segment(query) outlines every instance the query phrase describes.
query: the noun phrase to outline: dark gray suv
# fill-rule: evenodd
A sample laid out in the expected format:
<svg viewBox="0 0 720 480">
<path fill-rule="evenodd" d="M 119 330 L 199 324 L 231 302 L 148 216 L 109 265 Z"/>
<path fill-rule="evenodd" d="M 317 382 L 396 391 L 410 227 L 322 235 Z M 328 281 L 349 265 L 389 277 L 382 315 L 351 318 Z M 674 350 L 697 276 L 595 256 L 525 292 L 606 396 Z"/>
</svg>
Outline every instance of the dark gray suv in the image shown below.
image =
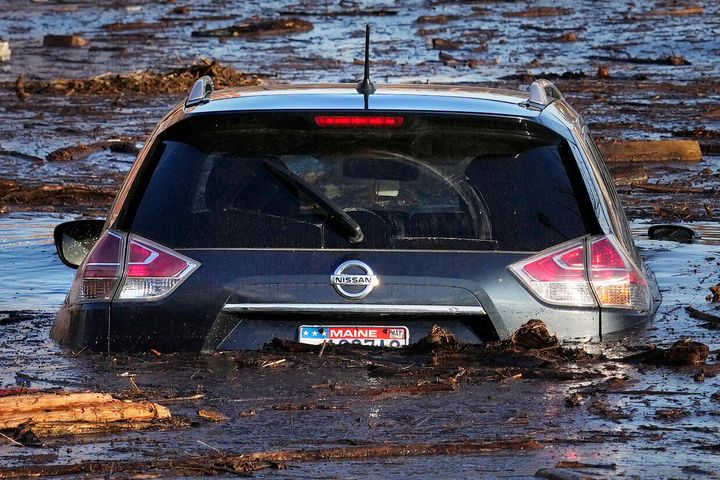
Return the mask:
<svg viewBox="0 0 720 480">
<path fill-rule="evenodd" d="M 548 81 L 533 82 L 528 92 L 476 88 L 408 85 L 384 86 L 361 95 L 353 84 L 213 90 L 209 77 L 197 82 L 188 100 L 162 120 L 140 154 L 105 221 L 68 222 L 55 230 L 58 250 L 65 263 L 79 267 L 76 279 L 52 329 L 52 337 L 65 344 L 112 350 L 210 351 L 258 348 L 275 337 L 309 343 L 333 342 L 380 346 L 403 346 L 418 340 L 437 324 L 467 343 L 506 338 L 528 319 L 541 319 L 560 337 L 588 339 L 623 330 L 652 316 L 661 298 L 654 277 L 639 257 L 611 179 L 584 123 Z"/>
</svg>

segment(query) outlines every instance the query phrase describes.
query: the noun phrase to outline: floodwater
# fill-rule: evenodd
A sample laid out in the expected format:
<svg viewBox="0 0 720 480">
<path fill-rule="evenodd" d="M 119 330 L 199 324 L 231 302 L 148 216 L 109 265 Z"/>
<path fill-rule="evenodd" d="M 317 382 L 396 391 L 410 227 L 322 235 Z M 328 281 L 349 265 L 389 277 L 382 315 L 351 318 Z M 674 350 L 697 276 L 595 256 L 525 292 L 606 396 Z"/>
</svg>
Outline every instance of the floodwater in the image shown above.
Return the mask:
<svg viewBox="0 0 720 480">
<path fill-rule="evenodd" d="M 656 274 L 665 300 L 644 337 L 586 346 L 587 350 L 604 352 L 611 359 L 577 369 L 597 372 L 599 377 L 565 381 L 497 379 L 470 376 L 459 381 L 457 390 L 416 395 L 341 395 L 330 384 L 361 389 L 413 384 L 432 377 L 386 378 L 373 376 L 367 365 L 395 365 L 420 371 L 429 364 L 426 356 L 407 358 L 389 353 L 379 354 L 337 353 L 318 358 L 316 354 L 274 353 L 262 359 L 287 359 L 286 366 L 268 369 L 252 365 L 253 354 L 241 355 L 239 364 L 229 356 L 163 355 L 80 355 L 62 349 L 46 338 L 53 316 L 43 312 L 5 323 L 0 316 L 1 386 L 24 385 L 36 388 L 90 389 L 138 396 L 130 382 L 131 377 L 144 396 L 155 400 L 205 393 L 205 399 L 168 404 L 175 416 L 192 422 L 190 426 L 157 432 L 148 431 L 52 440 L 40 449 L 0 445 L 0 465 L 25 465 L 43 457 L 48 464 L 76 463 L 85 460 L 161 459 L 170 455 L 194 456 L 219 451 L 229 453 L 355 445 L 380 442 L 403 443 L 450 442 L 531 437 L 545 445 L 541 450 L 513 451 L 474 456 L 398 458 L 369 461 L 291 463 L 287 470 L 267 470 L 260 475 L 275 478 L 362 477 L 383 475 L 392 478 L 433 475 L 451 471 L 454 478 L 531 477 L 538 468 L 551 468 L 559 461 L 579 461 L 591 464 L 616 464 L 615 470 L 585 469 L 596 475 L 688 478 L 682 467 L 717 472 L 718 412 L 718 404 L 709 397 L 720 389 L 717 376 L 698 383 L 692 379 L 699 368 L 640 367 L 612 360 L 624 355 L 624 345 L 666 344 L 687 335 L 710 346 L 712 363 L 720 351 L 718 332 L 703 329 L 680 308 L 685 305 L 702 306 L 709 287 L 717 281 L 717 266 L 720 261 L 720 229 L 714 224 L 691 225 L 704 236 L 701 242 L 690 245 L 637 238 L 644 257 Z M 41 285 L 17 273 L 13 280 L 17 292 L 0 310 L 9 310 L 19 304 L 52 312 L 72 276 L 50 252 L 50 228 L 61 218 L 36 215 L 3 219 L 2 225 L 11 227 L 21 220 L 25 222 L 24 234 L 15 230 L 0 249 L 4 265 L 28 261 L 35 270 L 49 272 Z M 628 378 L 618 391 L 595 391 L 577 408 L 565 407 L 564 398 L 575 391 L 591 391 L 610 377 Z M 674 423 L 654 417 L 660 408 L 685 408 L 690 415 Z M 209 423 L 196 417 L 199 407 L 218 411 L 230 417 L 227 422 Z M 623 419 L 604 418 L 589 407 L 594 400 L 623 412 Z M 287 403 L 335 405 L 334 409 L 295 411 L 277 410 Z M 638 235 L 645 227 L 637 222 L 632 226 Z M 250 409 L 256 411 L 252 417 L 239 416 Z M 2 285 L 8 284 L 8 274 L 3 270 Z M 660 394 L 642 394 L 646 389 Z"/>
<path fill-rule="evenodd" d="M 720 476 L 720 403 L 711 396 L 720 392 L 720 379 L 709 367 L 702 382 L 694 379 L 700 367 L 672 368 L 632 364 L 618 360 L 641 345 L 667 346 L 686 336 L 710 346 L 709 365 L 719 364 L 720 336 L 686 314 L 685 305 L 717 314 L 717 306 L 706 301 L 710 286 L 720 283 L 719 133 L 720 129 L 720 3 L 704 2 L 701 13 L 679 15 L 666 12 L 694 6 L 680 2 L 498 2 L 432 1 L 303 3 L 190 0 L 176 3 L 8 0 L 0 20 L 0 39 L 10 40 L 13 61 L 0 65 L 0 388 L 15 386 L 109 391 L 118 395 L 158 400 L 204 393 L 202 400 L 168 403 L 173 415 L 188 424 L 170 429 L 55 439 L 36 449 L 0 442 L 0 466 L 70 464 L 88 460 L 151 460 L 180 456 L 387 443 L 465 442 L 530 437 L 543 444 L 542 449 L 481 454 L 320 462 L 291 462 L 285 470 L 265 470 L 257 475 L 275 478 L 355 478 L 380 477 L 527 478 L 564 460 L 616 466 L 612 468 L 578 467 L 589 478 L 710 478 Z M 502 84 L 515 88 L 527 82 L 523 75 L 565 75 L 556 82 L 601 138 L 696 138 L 704 150 L 703 162 L 646 165 L 648 182 L 677 185 L 678 191 L 657 194 L 623 186 L 620 191 L 643 257 L 657 276 L 664 300 L 653 322 L 642 331 L 615 341 L 584 345 L 586 350 L 608 356 L 591 364 L 561 365 L 566 371 L 580 373 L 572 380 L 517 378 L 499 371 L 486 376 L 473 361 L 437 370 L 430 355 L 405 356 L 396 352 L 330 352 L 325 355 L 272 352 L 261 358 L 287 359 L 280 367 L 265 368 L 253 363 L 260 354 L 240 354 L 239 362 L 227 355 L 96 355 L 62 349 L 47 338 L 54 315 L 75 273 L 59 262 L 52 243 L 52 227 L 67 219 L 102 216 L 108 199 L 62 200 L 8 194 L 1 181 L 12 181 L 28 191 L 42 186 L 73 185 L 117 189 L 134 156 L 105 150 L 68 162 L 46 162 L 46 155 L 57 148 L 129 136 L 139 147 L 157 121 L 180 99 L 179 95 L 123 93 L 111 95 L 34 94 L 22 100 L 15 90 L 17 75 L 44 80 L 60 77 L 86 78 L 107 72 L 126 73 L 148 68 L 162 72 L 209 56 L 270 82 L 355 81 L 360 72 L 362 26 L 373 24 L 373 70 L 376 81 Z M 281 18 L 301 15 L 315 24 L 311 31 L 286 35 L 218 39 L 191 36 L 191 31 L 225 27 L 255 16 Z M 687 221 L 703 238 L 692 245 L 648 240 L 643 234 L 650 223 Z M 369 394 L 367 389 L 413 385 L 453 376 L 463 369 L 455 390 L 416 394 Z M 48 48 L 41 46 L 44 34 L 79 33 L 91 43 L 81 48 Z M 197 417 L 200 407 L 227 414 L 226 422 L 211 423 Z M 688 415 L 675 421 L 657 418 L 657 409 L 684 408 Z M 377 364 L 414 374 L 382 377 L 371 373 Z M 673 55 L 684 57 L 690 65 L 643 63 Z M 548 16 L 516 16 L 535 7 L 560 9 Z M 331 409 L 284 410 L 286 404 L 335 406 Z M 579 407 L 565 406 L 566 396 L 585 391 Z M 600 387 L 610 376 L 624 378 L 619 388 Z M 610 68 L 610 79 L 596 76 L 599 66 Z M 704 193 L 682 192 L 683 187 L 703 187 Z M 345 396 L 337 385 L 360 392 Z M 189 12 L 173 12 L 178 6 L 189 6 Z M 575 42 L 560 38 L 574 32 Z"/>
</svg>

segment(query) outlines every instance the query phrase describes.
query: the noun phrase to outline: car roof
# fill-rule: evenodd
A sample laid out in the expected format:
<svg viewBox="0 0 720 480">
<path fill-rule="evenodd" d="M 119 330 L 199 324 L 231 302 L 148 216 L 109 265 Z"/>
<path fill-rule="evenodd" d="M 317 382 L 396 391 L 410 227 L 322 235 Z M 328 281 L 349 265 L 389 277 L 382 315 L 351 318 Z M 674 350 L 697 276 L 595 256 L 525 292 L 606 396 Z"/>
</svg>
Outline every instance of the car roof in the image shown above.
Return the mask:
<svg viewBox="0 0 720 480">
<path fill-rule="evenodd" d="M 527 108 L 528 93 L 512 90 L 451 85 L 406 85 L 382 85 L 368 98 L 367 110 L 437 111 L 441 112 L 472 113 L 531 118 L 537 117 L 540 113 L 539 109 Z M 230 88 L 213 92 L 210 101 L 186 110 L 187 114 L 198 114 L 228 112 L 233 111 L 286 110 L 366 110 L 365 97 L 357 92 L 355 84 L 315 84 L 313 85 L 282 85 Z"/>
</svg>

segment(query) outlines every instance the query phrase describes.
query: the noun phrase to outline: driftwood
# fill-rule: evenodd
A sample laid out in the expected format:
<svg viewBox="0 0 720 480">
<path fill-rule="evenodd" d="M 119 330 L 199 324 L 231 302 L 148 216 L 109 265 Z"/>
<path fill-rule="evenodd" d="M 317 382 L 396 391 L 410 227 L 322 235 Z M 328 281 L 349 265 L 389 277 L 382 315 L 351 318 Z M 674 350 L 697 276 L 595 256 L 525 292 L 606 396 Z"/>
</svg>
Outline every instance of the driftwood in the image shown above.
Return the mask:
<svg viewBox="0 0 720 480">
<path fill-rule="evenodd" d="M 53 435 L 81 433 L 101 429 L 98 425 L 116 422 L 127 422 L 131 427 L 139 422 L 149 422 L 153 420 L 166 419 L 171 417 L 170 411 L 165 407 L 151 402 L 141 401 L 137 402 L 117 400 L 108 394 L 98 393 L 79 393 L 59 394 L 52 393 L 48 394 L 17 395 L 0 398 L 0 431 L 30 426 L 36 434 L 42 432 Z"/>
<path fill-rule="evenodd" d="M 704 8 L 699 5 L 692 5 L 690 6 L 673 9 L 658 9 L 647 12 L 642 16 L 670 16 L 689 15 L 704 14 Z"/>
<path fill-rule="evenodd" d="M 185 426 L 186 424 L 182 422 L 162 423 L 161 425 L 157 420 L 147 421 L 124 421 L 102 422 L 52 422 L 30 423 L 21 426 L 16 430 L 22 438 L 23 432 L 29 430 L 33 434 L 40 438 L 95 434 L 106 434 L 119 433 L 134 430 L 142 430 L 161 426 L 167 428 L 171 428 L 175 426 Z"/>
<path fill-rule="evenodd" d="M 593 55 L 589 57 L 592 60 L 596 60 L 606 62 L 640 64 L 671 65 L 669 66 L 682 66 L 691 65 L 691 62 L 682 56 L 672 54 L 666 57 L 650 58 L 623 56 L 607 56 Z"/>
<path fill-rule="evenodd" d="M 711 326 L 720 327 L 720 316 L 711 314 L 709 313 L 703 312 L 691 306 L 686 306 L 685 309 L 689 316 L 693 318 L 707 322 Z"/>
<path fill-rule="evenodd" d="M 609 167 L 610 173 L 617 187 L 618 186 L 628 186 L 632 184 L 645 184 L 649 177 L 648 172 L 645 166 L 636 164 L 630 165 L 618 164 L 620 165 L 613 165 Z"/>
<path fill-rule="evenodd" d="M 554 7 L 529 7 L 525 10 L 521 11 L 512 11 L 503 13 L 503 17 L 549 17 L 547 16 L 560 17 L 570 15 L 574 13 L 574 9 L 570 8 Z"/>
<path fill-rule="evenodd" d="M 0 203 L 31 204 L 35 205 L 45 202 L 52 205 L 60 205 L 66 202 L 72 202 L 76 205 L 81 202 L 85 203 L 104 204 L 109 203 L 114 197 L 116 193 L 115 188 L 93 187 L 85 185 L 44 185 L 37 187 L 17 185 L 17 187 L 6 192 L 0 189 Z"/>
<path fill-rule="evenodd" d="M 608 142 L 598 142 L 598 147 L 604 155 L 606 162 L 647 162 L 680 161 L 697 162 L 703 159 L 699 144 L 696 140 L 660 140 L 648 141 L 626 140 L 615 140 Z"/>
<path fill-rule="evenodd" d="M 293 18 L 287 19 L 270 19 L 250 20 L 233 26 L 208 30 L 199 30 L 190 32 L 192 37 L 249 37 L 280 35 L 311 31 L 314 27 L 312 23 L 304 20 Z"/>
<path fill-rule="evenodd" d="M 0 479 L 39 476 L 79 475 L 85 473 L 97 476 L 105 474 L 161 472 L 202 472 L 207 474 L 220 473 L 247 474 L 293 461 L 298 462 L 420 456 L 453 455 L 471 455 L 508 450 L 542 449 L 543 445 L 531 438 L 501 440 L 485 440 L 449 443 L 413 444 L 376 444 L 309 450 L 285 450 L 237 455 L 214 454 L 189 458 L 164 459 L 153 461 L 122 461 L 118 462 L 92 461 L 67 465 L 39 465 L 18 467 L 0 468 Z"/>
<path fill-rule="evenodd" d="M 107 149 L 113 152 L 135 155 L 140 152 L 131 138 L 119 138 L 96 142 L 89 144 L 79 144 L 60 148 L 50 153 L 46 156 L 46 160 L 51 161 L 64 161 L 79 160 L 85 158 L 94 153 Z"/>
<path fill-rule="evenodd" d="M 688 186 L 667 184 L 631 183 L 630 186 L 636 188 L 647 191 L 662 193 L 679 193 L 702 194 L 714 194 L 717 190 L 713 188 L 692 187 Z"/>
<path fill-rule="evenodd" d="M 82 47 L 87 45 L 88 41 L 81 37 L 76 35 L 59 35 L 47 34 L 43 39 L 43 47 L 59 47 L 63 48 L 78 47 Z"/>
<path fill-rule="evenodd" d="M 383 387 L 357 388 L 338 385 L 332 386 L 331 389 L 334 394 L 340 396 L 357 396 L 404 395 L 415 395 L 439 392 L 449 392 L 457 390 L 457 384 L 453 382 L 441 382 L 424 382 L 416 384 L 406 385 L 391 385 Z"/>
</svg>

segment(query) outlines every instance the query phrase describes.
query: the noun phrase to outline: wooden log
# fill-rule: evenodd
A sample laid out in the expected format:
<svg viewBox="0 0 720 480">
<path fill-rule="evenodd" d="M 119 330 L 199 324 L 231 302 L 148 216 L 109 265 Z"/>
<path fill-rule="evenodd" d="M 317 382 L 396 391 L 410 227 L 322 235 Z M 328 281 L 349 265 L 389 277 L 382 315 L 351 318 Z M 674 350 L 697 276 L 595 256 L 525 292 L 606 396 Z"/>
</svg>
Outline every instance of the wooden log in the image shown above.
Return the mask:
<svg viewBox="0 0 720 480">
<path fill-rule="evenodd" d="M 115 400 L 110 394 L 100 393 L 84 392 L 71 394 L 57 393 L 34 395 L 23 395 L 7 396 L 0 399 L 0 412 L 3 416 L 9 413 L 37 410 L 49 410 L 80 404 L 91 404 L 111 402 Z"/>
<path fill-rule="evenodd" d="M 665 184 L 645 184 L 631 183 L 630 186 L 636 188 L 647 191 L 662 193 L 671 193 L 708 194 L 713 195 L 717 190 L 713 188 L 705 188 L 688 186 Z"/>
<path fill-rule="evenodd" d="M 82 47 L 87 45 L 88 41 L 81 37 L 76 35 L 57 35 L 49 34 L 44 36 L 43 41 L 43 47 L 59 47 L 63 48 Z"/>
<path fill-rule="evenodd" d="M 299 462 L 353 460 L 364 460 L 376 458 L 400 458 L 416 456 L 476 455 L 504 451 L 518 451 L 544 448 L 542 444 L 532 438 L 518 438 L 497 440 L 475 440 L 459 442 L 420 444 L 372 444 L 308 450 L 284 450 L 233 455 L 219 453 L 190 457 L 167 458 L 148 461 L 88 461 L 80 463 L 63 465 L 35 465 L 15 467 L 0 467 L 0 479 L 89 474 L 95 477 L 106 474 L 116 476 L 121 473 L 172 473 L 183 472 L 188 473 L 225 474 L 232 473 L 244 475 L 290 461 Z"/>
<path fill-rule="evenodd" d="M 171 418 L 170 412 L 166 407 L 146 401 L 136 402 L 118 400 L 107 394 L 95 393 L 76 393 L 74 394 L 50 394 L 13 396 L 0 399 L 0 430 L 16 428 L 23 424 L 57 423 L 61 422 L 70 423 L 84 422 L 95 423 L 102 423 L 124 421 L 146 421 Z"/>
<path fill-rule="evenodd" d="M 605 157 L 606 162 L 653 162 L 680 161 L 697 162 L 703 159 L 699 144 L 696 140 L 651 140 L 647 141 L 631 140 L 616 140 L 608 142 L 597 142 L 598 147 Z"/>
<path fill-rule="evenodd" d="M 49 422 L 35 423 L 27 426 L 32 433 L 41 438 L 74 435 L 79 435 L 105 433 L 118 433 L 130 430 L 140 430 L 159 426 L 155 421 L 119 421 L 117 422 Z"/>
<path fill-rule="evenodd" d="M 628 186 L 634 184 L 642 184 L 646 183 L 649 177 L 647 170 L 644 165 L 612 165 L 609 169 L 611 175 L 617 187 L 618 186 Z"/>
<path fill-rule="evenodd" d="M 689 15 L 704 14 L 704 8 L 699 5 L 692 5 L 690 6 L 673 9 L 660 9 L 652 10 L 644 14 L 644 16 L 670 16 Z"/>
</svg>

